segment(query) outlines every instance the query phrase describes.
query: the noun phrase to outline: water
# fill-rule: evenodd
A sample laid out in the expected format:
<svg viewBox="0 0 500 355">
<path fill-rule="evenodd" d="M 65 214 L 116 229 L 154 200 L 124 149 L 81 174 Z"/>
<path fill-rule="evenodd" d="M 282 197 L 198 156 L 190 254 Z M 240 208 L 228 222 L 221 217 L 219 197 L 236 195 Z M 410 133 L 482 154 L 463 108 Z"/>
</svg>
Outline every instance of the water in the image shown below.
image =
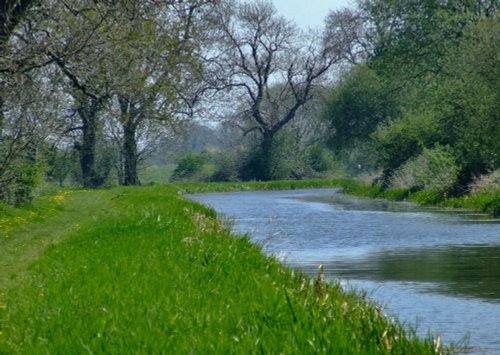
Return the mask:
<svg viewBox="0 0 500 355">
<path fill-rule="evenodd" d="M 298 267 L 315 276 L 320 264 L 324 265 L 326 277 L 365 291 L 382 305 L 389 316 L 397 316 L 399 320 L 416 328 L 419 335 L 426 337 L 430 332 L 435 336 L 440 335 L 445 344 L 466 342 L 475 353 L 500 354 L 500 221 L 488 219 L 481 215 L 426 209 L 409 204 L 356 198 L 344 195 L 333 189 L 313 190 L 226 193 L 195 195 L 190 198 L 212 207 L 220 214 L 234 221 L 234 232 L 250 235 L 253 241 L 263 246 L 265 251 L 276 256 L 292 267 Z"/>
</svg>

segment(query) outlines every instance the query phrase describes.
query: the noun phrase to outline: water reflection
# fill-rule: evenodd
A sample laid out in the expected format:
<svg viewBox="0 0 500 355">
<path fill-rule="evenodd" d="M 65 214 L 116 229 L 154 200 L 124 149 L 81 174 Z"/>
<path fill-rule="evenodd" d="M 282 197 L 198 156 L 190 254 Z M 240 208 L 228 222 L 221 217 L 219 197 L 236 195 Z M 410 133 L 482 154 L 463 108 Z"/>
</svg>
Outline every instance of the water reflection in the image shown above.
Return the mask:
<svg viewBox="0 0 500 355">
<path fill-rule="evenodd" d="M 324 264 L 326 276 L 330 278 L 350 279 L 374 281 L 388 281 L 425 283 L 425 292 L 436 292 L 454 296 L 480 298 L 492 302 L 500 302 L 500 246 L 466 246 L 448 246 L 429 248 L 413 248 L 394 250 L 387 250 L 369 254 L 360 258 L 337 258 L 333 260 L 318 261 L 310 265 L 296 263 L 313 275 L 316 271 L 317 262 Z"/>
</svg>

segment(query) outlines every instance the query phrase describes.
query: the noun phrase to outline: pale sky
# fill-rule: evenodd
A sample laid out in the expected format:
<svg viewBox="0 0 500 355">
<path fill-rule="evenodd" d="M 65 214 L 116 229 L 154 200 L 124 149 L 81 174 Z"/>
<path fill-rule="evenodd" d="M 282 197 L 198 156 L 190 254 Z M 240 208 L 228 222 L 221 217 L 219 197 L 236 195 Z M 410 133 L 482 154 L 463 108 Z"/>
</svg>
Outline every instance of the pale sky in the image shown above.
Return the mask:
<svg viewBox="0 0 500 355">
<path fill-rule="evenodd" d="M 294 21 L 301 27 L 305 29 L 308 27 L 315 28 L 323 26 L 323 20 L 329 12 L 329 10 L 338 9 L 345 7 L 354 7 L 354 0 L 272 0 L 279 13 L 285 17 Z"/>
</svg>

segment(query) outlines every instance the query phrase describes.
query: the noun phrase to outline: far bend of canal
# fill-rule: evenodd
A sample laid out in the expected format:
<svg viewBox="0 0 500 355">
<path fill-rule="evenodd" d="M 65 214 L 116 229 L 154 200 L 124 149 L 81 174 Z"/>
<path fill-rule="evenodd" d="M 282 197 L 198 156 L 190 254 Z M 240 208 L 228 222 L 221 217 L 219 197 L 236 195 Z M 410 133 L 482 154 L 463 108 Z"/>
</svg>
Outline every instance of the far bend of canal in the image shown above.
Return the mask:
<svg viewBox="0 0 500 355">
<path fill-rule="evenodd" d="M 298 267 L 313 276 L 317 276 L 319 264 L 324 265 L 326 278 L 339 280 L 347 286 L 363 290 L 384 307 L 386 313 L 415 328 L 420 336 L 439 335 L 444 344 L 456 343 L 463 344 L 465 338 L 473 353 L 500 354 L 500 220 L 488 220 L 484 216 L 422 208 L 409 204 L 356 198 L 345 195 L 334 189 L 223 193 L 192 195 L 192 199 L 214 208 L 221 215 L 234 221 L 233 231 L 240 234 L 247 234 L 268 253 L 276 256 L 291 267 Z"/>
</svg>

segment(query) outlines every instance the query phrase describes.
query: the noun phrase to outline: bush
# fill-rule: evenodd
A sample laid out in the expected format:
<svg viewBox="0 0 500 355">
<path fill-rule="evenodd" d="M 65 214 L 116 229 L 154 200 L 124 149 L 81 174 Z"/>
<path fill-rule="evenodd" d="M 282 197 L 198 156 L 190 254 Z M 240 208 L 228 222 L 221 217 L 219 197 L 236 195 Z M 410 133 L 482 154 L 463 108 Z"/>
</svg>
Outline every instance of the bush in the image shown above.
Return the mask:
<svg viewBox="0 0 500 355">
<path fill-rule="evenodd" d="M 9 171 L 1 177 L 3 181 L 0 181 L 0 200 L 3 201 L 9 205 L 18 206 L 30 202 L 33 197 L 33 193 L 40 179 L 40 167 L 34 163 L 26 159 L 16 159 L 9 167 Z"/>
<path fill-rule="evenodd" d="M 453 188 L 457 182 L 460 169 L 457 164 L 454 156 L 449 147 L 436 146 L 434 149 L 424 149 L 421 155 L 408 160 L 402 167 L 395 171 L 391 179 L 391 186 L 395 188 L 408 189 L 416 191 L 424 189 L 436 194 L 443 196 Z"/>
<path fill-rule="evenodd" d="M 332 153 L 332 152 L 318 144 L 314 144 L 306 149 L 307 156 L 309 165 L 314 171 L 319 172 L 326 172 L 331 171 L 336 167 L 336 162 Z"/>
<path fill-rule="evenodd" d="M 500 169 L 491 172 L 487 174 L 481 175 L 474 179 L 469 188 L 472 195 L 476 195 L 482 192 L 500 190 Z"/>
<path fill-rule="evenodd" d="M 212 159 L 214 166 L 215 171 L 211 178 L 212 181 L 223 182 L 235 181 L 238 180 L 238 167 L 239 161 L 236 153 L 231 151 L 219 151 L 214 153 Z"/>
<path fill-rule="evenodd" d="M 171 178 L 172 181 L 205 181 L 209 180 L 213 172 L 213 167 L 208 165 L 208 160 L 205 156 L 190 152 L 180 158 L 177 162 L 177 166 L 174 171 Z"/>
</svg>

